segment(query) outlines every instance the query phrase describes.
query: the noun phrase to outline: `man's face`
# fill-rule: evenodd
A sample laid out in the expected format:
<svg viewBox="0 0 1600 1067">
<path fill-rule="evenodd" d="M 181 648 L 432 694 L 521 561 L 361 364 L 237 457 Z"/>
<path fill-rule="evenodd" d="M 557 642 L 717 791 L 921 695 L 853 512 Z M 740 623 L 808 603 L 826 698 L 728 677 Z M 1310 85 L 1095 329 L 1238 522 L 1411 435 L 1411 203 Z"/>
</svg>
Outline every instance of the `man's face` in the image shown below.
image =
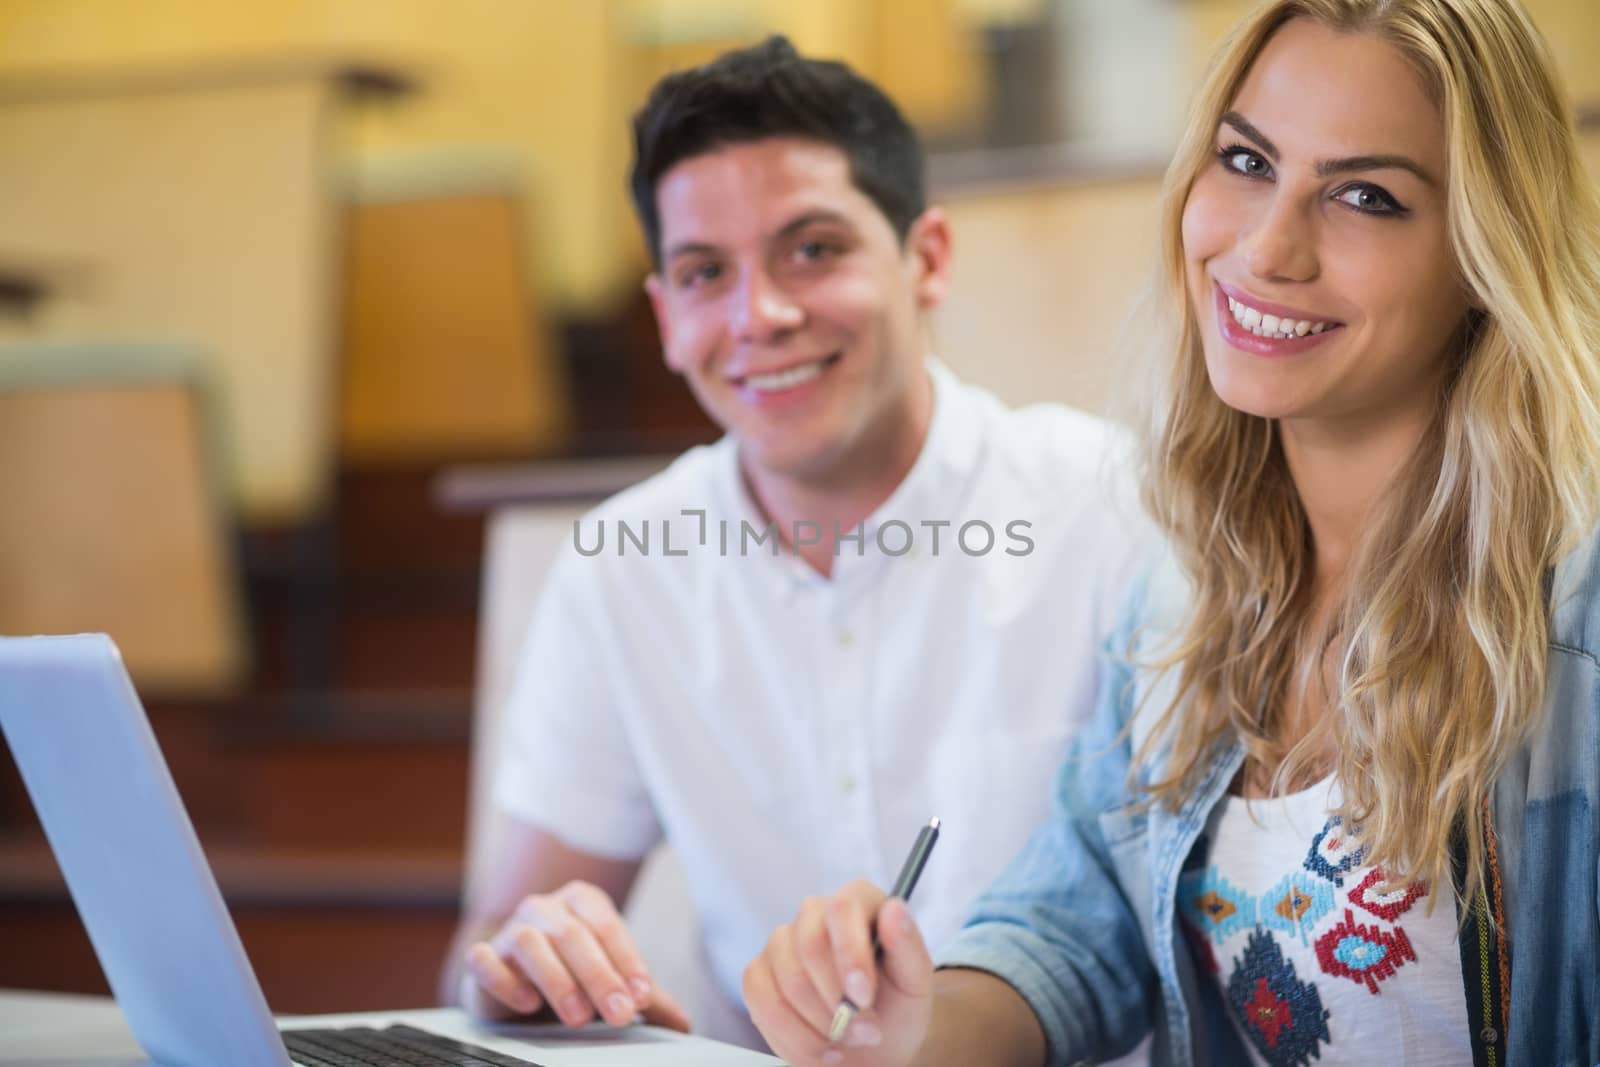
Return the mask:
<svg viewBox="0 0 1600 1067">
<path fill-rule="evenodd" d="M 828 144 L 793 138 L 774 138 L 720 148 L 679 162 L 659 180 L 656 192 L 661 228 L 661 267 L 647 282 L 669 367 L 686 379 L 707 414 L 739 440 L 744 461 L 780 476 L 818 484 L 837 483 L 878 448 L 898 448 L 902 432 L 917 433 L 914 397 L 924 371 L 920 313 L 938 304 L 946 286 L 949 250 L 947 222 L 936 209 L 918 218 L 903 246 L 879 208 L 852 183 L 847 155 Z"/>
</svg>

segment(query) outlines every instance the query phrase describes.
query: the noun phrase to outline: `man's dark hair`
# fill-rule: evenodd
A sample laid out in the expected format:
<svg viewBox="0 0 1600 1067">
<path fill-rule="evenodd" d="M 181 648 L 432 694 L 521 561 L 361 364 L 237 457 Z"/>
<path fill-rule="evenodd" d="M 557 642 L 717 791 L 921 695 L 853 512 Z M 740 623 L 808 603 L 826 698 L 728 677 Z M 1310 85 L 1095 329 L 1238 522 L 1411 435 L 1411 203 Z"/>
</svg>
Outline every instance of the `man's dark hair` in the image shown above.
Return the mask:
<svg viewBox="0 0 1600 1067">
<path fill-rule="evenodd" d="M 659 266 L 661 226 L 656 197 L 657 182 L 675 164 L 724 146 L 778 137 L 806 138 L 838 147 L 849 159 L 852 182 L 877 205 L 901 241 L 925 207 L 923 155 L 915 131 L 884 92 L 840 62 L 802 58 L 786 38 L 776 35 L 759 44 L 726 53 L 702 66 L 673 73 L 662 79 L 633 119 L 634 161 L 630 182 L 632 197 L 652 255 Z"/>
</svg>

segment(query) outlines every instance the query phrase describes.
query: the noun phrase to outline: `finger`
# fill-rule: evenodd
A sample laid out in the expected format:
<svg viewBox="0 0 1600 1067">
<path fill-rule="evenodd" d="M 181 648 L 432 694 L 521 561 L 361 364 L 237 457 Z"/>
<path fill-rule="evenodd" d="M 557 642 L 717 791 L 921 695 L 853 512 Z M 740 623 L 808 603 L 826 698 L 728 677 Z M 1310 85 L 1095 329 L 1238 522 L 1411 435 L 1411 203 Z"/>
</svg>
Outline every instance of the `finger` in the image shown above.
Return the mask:
<svg viewBox="0 0 1600 1067">
<path fill-rule="evenodd" d="M 772 951 L 773 943 L 769 942 L 768 950 L 754 960 L 745 971 L 742 990 L 747 1009 L 753 1022 L 776 1055 L 786 1062 L 798 1065 L 821 1062 L 838 1062 L 838 1050 L 831 1047 L 825 1036 L 794 1010 L 780 986 Z M 825 1060 L 823 1056 L 833 1054 L 833 1059 Z"/>
<path fill-rule="evenodd" d="M 839 995 L 836 980 L 832 993 L 819 989 L 810 971 L 803 960 L 797 923 L 774 932 L 765 953 L 777 988 L 793 1012 L 805 1022 L 818 1035 L 825 1038 L 838 1004 Z"/>
<path fill-rule="evenodd" d="M 826 1033 L 844 992 L 828 929 L 827 913 L 829 902 L 820 898 L 807 898 L 794 925 L 792 942 L 802 968 L 814 992 L 814 996 L 795 1002 L 795 1007 L 809 1020 L 816 1021 L 813 1003 L 819 1006 L 822 1016 L 819 1025 L 822 1032 Z M 783 988 L 788 992 L 788 983 L 781 968 L 777 973 Z"/>
<path fill-rule="evenodd" d="M 503 958 L 514 964 L 536 987 L 564 1024 L 574 1027 L 585 1025 L 594 1017 L 594 1008 L 547 935 L 541 930 L 527 924 L 517 924 L 508 928 L 492 942 Z"/>
<path fill-rule="evenodd" d="M 840 978 L 843 991 L 858 1009 L 866 1009 L 872 1005 L 877 985 L 877 967 L 871 940 L 871 921 L 858 895 L 842 893 L 828 900 L 825 916 L 834 971 Z"/>
<path fill-rule="evenodd" d="M 571 882 L 557 894 L 584 923 L 596 939 L 612 967 L 625 983 L 625 991 L 631 998 L 633 1007 L 640 1009 L 648 1007 L 655 992 L 653 979 L 634 942 L 625 922 L 609 895 L 599 888 L 584 882 Z"/>
<path fill-rule="evenodd" d="M 910 997 L 927 997 L 932 995 L 933 964 L 925 942 L 904 900 L 892 899 L 885 902 L 878 914 L 877 928 L 880 943 L 884 951 L 881 963 L 884 982 L 901 994 Z"/>
<path fill-rule="evenodd" d="M 692 1032 L 692 1022 L 686 1010 L 665 990 L 657 987 L 654 992 L 650 1003 L 641 1010 L 645 1021 L 653 1025 L 661 1026 L 684 1033 Z"/>
<path fill-rule="evenodd" d="M 485 1017 L 499 1012 L 500 1007 L 519 1014 L 534 1014 L 544 1005 L 544 999 L 533 984 L 506 963 L 488 942 L 478 942 L 467 951 L 467 971 L 470 980 L 462 989 L 471 996 L 462 1006 L 471 1014 Z"/>
<path fill-rule="evenodd" d="M 583 918 L 573 912 L 564 900 L 556 896 L 534 900 L 529 909 L 534 922 L 545 935 L 587 1001 L 610 1025 L 623 1026 L 631 1023 L 638 1009 L 625 980 L 615 967 L 598 939 Z"/>
</svg>

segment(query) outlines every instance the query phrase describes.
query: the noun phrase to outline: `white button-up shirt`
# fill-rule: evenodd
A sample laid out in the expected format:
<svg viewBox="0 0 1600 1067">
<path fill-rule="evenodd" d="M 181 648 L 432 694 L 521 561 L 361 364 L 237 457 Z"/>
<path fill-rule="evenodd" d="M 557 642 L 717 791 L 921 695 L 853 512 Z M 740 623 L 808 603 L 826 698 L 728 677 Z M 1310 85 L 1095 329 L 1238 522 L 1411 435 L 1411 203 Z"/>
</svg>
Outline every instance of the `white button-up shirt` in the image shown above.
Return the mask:
<svg viewBox="0 0 1600 1067">
<path fill-rule="evenodd" d="M 743 969 L 807 895 L 831 893 L 855 877 L 890 886 L 918 828 L 936 814 L 944 830 L 911 901 L 921 929 L 934 947 L 958 927 L 970 903 L 1044 819 L 1068 738 L 1092 702 L 1101 645 L 1133 565 L 1151 539 L 1106 423 L 1062 406 L 1011 410 L 934 363 L 935 405 L 926 442 L 908 477 L 840 551 L 829 579 L 753 536 L 767 525 L 744 488 L 733 439 L 690 451 L 660 475 L 611 499 L 584 519 L 546 581 L 512 688 L 495 796 L 504 809 L 579 849 L 612 857 L 641 857 L 666 834 L 680 855 L 716 981 L 736 1003 Z"/>
</svg>

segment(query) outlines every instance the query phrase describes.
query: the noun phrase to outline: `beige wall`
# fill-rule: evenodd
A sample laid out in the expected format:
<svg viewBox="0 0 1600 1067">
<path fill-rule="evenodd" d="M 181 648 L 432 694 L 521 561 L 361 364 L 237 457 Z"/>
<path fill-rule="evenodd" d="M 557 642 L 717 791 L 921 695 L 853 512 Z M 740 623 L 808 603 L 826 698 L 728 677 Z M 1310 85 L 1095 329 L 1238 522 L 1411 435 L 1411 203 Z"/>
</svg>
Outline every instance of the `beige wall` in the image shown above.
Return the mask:
<svg viewBox="0 0 1600 1067">
<path fill-rule="evenodd" d="M 952 198 L 946 203 L 955 235 L 954 271 L 950 297 L 935 319 L 935 347 L 941 358 L 964 378 L 987 386 L 1012 405 L 1056 400 L 1094 411 L 1104 410 L 1115 382 L 1125 378 L 1130 361 L 1125 332 L 1133 306 L 1155 260 L 1157 179 L 1008 190 Z"/>
</svg>

